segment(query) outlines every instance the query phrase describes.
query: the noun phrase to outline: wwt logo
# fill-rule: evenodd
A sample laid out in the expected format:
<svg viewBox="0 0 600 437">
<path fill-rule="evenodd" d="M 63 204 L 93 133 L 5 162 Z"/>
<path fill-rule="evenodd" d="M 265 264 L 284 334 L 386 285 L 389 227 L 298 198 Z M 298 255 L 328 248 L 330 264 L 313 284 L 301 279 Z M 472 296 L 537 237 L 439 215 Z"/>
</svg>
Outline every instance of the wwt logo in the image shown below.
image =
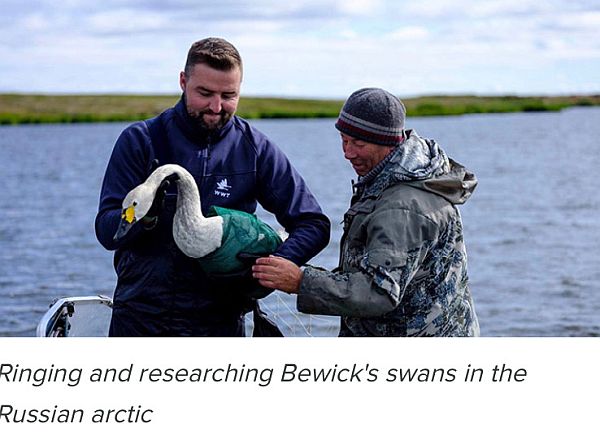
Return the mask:
<svg viewBox="0 0 600 437">
<path fill-rule="evenodd" d="M 227 198 L 230 196 L 229 190 L 233 187 L 229 185 L 228 184 L 227 178 L 223 178 L 221 181 L 217 182 L 217 187 L 215 191 L 214 192 L 215 195 Z"/>
</svg>

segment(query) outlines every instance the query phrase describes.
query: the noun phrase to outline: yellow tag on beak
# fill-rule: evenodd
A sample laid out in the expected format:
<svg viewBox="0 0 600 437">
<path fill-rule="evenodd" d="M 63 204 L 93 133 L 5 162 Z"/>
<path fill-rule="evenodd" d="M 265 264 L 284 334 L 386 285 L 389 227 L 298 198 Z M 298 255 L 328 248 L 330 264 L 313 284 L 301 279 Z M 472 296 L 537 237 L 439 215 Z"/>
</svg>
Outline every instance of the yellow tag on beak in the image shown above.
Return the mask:
<svg viewBox="0 0 600 437">
<path fill-rule="evenodd" d="M 129 206 L 126 210 L 125 209 L 122 215 L 122 219 L 123 219 L 129 223 L 133 223 L 133 222 L 135 219 L 135 211 L 133 206 Z"/>
</svg>

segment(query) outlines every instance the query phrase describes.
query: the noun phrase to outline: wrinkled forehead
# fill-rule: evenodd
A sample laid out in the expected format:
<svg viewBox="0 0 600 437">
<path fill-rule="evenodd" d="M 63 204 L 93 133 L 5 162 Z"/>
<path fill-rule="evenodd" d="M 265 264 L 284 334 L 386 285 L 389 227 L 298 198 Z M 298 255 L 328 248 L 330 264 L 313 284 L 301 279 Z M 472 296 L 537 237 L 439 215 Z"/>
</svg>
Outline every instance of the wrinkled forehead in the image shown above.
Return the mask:
<svg viewBox="0 0 600 437">
<path fill-rule="evenodd" d="M 343 141 L 353 144 L 362 145 L 373 144 L 375 143 L 369 143 L 369 142 L 340 132 L 340 137 L 341 137 Z"/>
</svg>

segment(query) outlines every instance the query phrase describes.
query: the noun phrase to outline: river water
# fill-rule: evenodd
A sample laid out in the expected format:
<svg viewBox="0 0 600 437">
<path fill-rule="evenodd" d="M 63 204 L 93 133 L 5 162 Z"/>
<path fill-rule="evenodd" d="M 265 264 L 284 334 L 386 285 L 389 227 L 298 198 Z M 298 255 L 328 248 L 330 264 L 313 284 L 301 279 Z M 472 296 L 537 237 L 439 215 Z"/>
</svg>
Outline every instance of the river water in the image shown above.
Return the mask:
<svg viewBox="0 0 600 437">
<path fill-rule="evenodd" d="M 469 258 L 470 282 L 483 336 L 600 336 L 600 196 L 596 177 L 600 160 L 600 108 L 573 108 L 555 113 L 528 113 L 409 118 L 407 125 L 426 137 L 436 138 L 449 155 L 476 173 L 480 183 L 473 197 L 461 209 Z M 126 124 L 122 123 L 0 126 L 0 336 L 31 336 L 38 321 L 55 297 L 112 293 L 115 281 L 111 255 L 96 242 L 93 227 L 102 176 L 115 140 Z M 280 145 L 306 179 L 334 225 L 331 245 L 310 263 L 330 268 L 336 267 L 341 229 L 339 224 L 350 200 L 353 171 L 343 158 L 339 138 L 331 120 L 260 120 L 253 123 Z M 338 318 L 297 314 L 293 298 L 278 292 L 265 299 L 264 306 L 288 335 L 336 335 Z M 261 217 L 271 220 L 263 211 Z"/>
</svg>

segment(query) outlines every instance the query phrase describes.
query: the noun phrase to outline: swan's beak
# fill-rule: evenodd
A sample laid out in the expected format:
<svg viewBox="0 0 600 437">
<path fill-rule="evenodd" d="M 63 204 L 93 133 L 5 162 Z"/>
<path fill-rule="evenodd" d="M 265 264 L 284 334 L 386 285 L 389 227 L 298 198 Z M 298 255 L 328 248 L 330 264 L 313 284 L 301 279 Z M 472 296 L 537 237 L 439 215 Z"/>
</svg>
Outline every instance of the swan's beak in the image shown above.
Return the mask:
<svg viewBox="0 0 600 437">
<path fill-rule="evenodd" d="M 135 207 L 131 206 L 123 210 L 121 217 L 121 221 L 118 229 L 113 238 L 115 242 L 120 239 L 126 235 L 133 226 L 136 220 L 134 212 L 134 208 Z"/>
</svg>

